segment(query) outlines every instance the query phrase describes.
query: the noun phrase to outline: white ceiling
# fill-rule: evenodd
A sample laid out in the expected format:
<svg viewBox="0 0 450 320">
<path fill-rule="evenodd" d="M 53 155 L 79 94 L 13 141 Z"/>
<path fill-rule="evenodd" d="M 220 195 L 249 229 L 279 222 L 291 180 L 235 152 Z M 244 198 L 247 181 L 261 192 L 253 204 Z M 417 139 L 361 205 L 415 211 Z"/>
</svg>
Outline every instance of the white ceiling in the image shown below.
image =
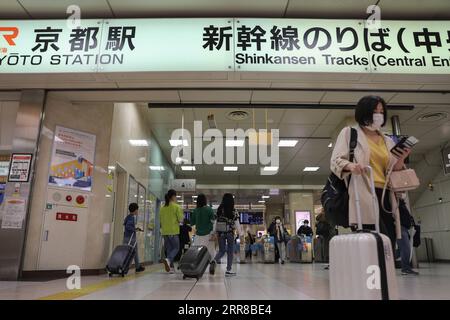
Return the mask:
<svg viewBox="0 0 450 320">
<path fill-rule="evenodd" d="M 168 88 L 179 89 L 188 88 L 193 90 L 198 88 L 198 92 L 182 92 L 183 99 L 209 102 L 208 98 L 198 94 L 203 89 L 219 89 L 240 90 L 249 88 L 254 89 L 293 89 L 306 90 L 300 93 L 293 91 L 286 91 L 284 95 L 277 98 L 286 103 L 295 102 L 300 94 L 303 101 L 308 102 L 315 101 L 319 98 L 326 102 L 334 102 L 339 103 L 346 100 L 346 96 L 340 98 L 338 93 L 328 92 L 326 96 L 322 97 L 323 92 L 307 91 L 307 89 L 338 90 L 345 91 L 349 89 L 374 92 L 381 91 L 435 91 L 450 92 L 450 74 L 444 75 L 391 74 L 319 73 L 277 72 L 135 72 L 133 73 L 97 73 L 23 74 L 0 74 L 0 90 L 23 89 L 123 89 L 164 89 Z M 269 91 L 259 91 L 251 99 L 256 102 L 273 102 L 274 98 Z M 248 100 L 249 96 L 240 91 L 233 99 L 237 101 Z M 161 96 L 161 100 L 168 100 L 174 97 Z M 412 97 L 405 97 L 406 101 L 411 101 Z M 179 100 L 180 96 L 175 96 L 173 100 Z M 234 96 L 233 92 L 225 94 Z M 133 99 L 127 101 L 139 101 Z M 417 98 L 421 98 L 419 93 Z"/>
<path fill-rule="evenodd" d="M 256 182 L 287 184 L 291 183 L 300 184 L 323 183 L 323 178 L 329 174 L 329 162 L 332 150 L 327 146 L 335 137 L 336 133 L 346 118 L 354 116 L 353 110 L 311 109 L 287 109 L 275 106 L 268 110 L 268 129 L 279 129 L 281 137 L 285 138 L 290 137 L 300 139 L 295 148 L 280 148 L 280 169 L 278 175 L 262 177 L 259 174 L 260 165 L 240 165 L 238 172 L 223 172 L 223 165 L 196 165 L 196 173 L 184 172 L 177 168 L 177 176 L 186 178 L 195 176 L 200 183 L 232 183 L 243 184 Z M 431 123 L 418 122 L 417 118 L 421 115 L 430 112 L 446 112 L 450 114 L 450 99 L 446 105 L 442 103 L 442 94 L 422 94 L 418 96 L 409 93 L 380 93 L 388 103 L 411 104 L 415 106 L 413 110 L 391 110 L 389 115 L 399 115 L 403 132 L 401 133 L 416 136 L 420 141 L 411 160 L 420 159 L 421 155 L 440 146 L 450 140 L 450 118 Z M 185 121 L 184 127 L 193 133 L 193 120 L 203 120 L 203 131 L 208 128 L 207 118 L 208 114 L 214 114 L 218 129 L 242 128 L 247 129 L 253 126 L 252 109 L 246 108 L 239 108 L 250 113 L 250 117 L 238 122 L 229 120 L 226 115 L 229 111 L 238 109 L 238 104 L 231 108 L 196 108 L 195 104 L 183 108 L 149 108 L 150 125 L 167 158 L 170 159 L 171 148 L 168 142 L 173 130 L 181 127 L 181 116 L 184 111 Z M 295 91 L 291 102 L 300 103 L 322 103 L 326 97 L 326 103 L 354 104 L 363 94 L 356 92 L 307 92 L 304 96 Z M 214 100 L 229 98 L 222 92 L 210 91 L 197 91 L 188 97 L 190 102 L 195 98 L 202 102 L 230 102 L 226 100 Z M 255 125 L 258 130 L 266 127 L 264 109 L 255 109 Z M 255 93 L 251 94 L 244 92 L 233 92 L 231 101 L 244 99 L 246 103 L 251 103 L 250 97 L 255 97 Z M 281 97 L 286 95 L 284 91 L 271 92 L 272 101 L 282 101 Z M 305 173 L 301 171 L 307 166 L 321 166 L 320 170 L 315 173 Z M 187 97 L 180 93 L 179 97 Z M 203 147 L 210 143 L 204 142 Z"/>
<path fill-rule="evenodd" d="M 150 17 L 227 17 L 231 16 L 242 17 L 308 18 L 349 18 L 356 19 L 367 17 L 366 8 L 370 5 L 377 4 L 381 7 L 383 19 L 443 19 L 450 18 L 450 2 L 446 0 L 430 0 L 426 1 L 418 0 L 324 0 L 317 1 L 305 0 L 202 0 L 183 1 L 179 0 L 80 0 L 1 0 L 0 5 L 0 19 L 26 19 L 63 18 L 67 17 L 66 8 L 70 5 L 77 5 L 81 7 L 83 18 L 127 18 Z"/>
</svg>

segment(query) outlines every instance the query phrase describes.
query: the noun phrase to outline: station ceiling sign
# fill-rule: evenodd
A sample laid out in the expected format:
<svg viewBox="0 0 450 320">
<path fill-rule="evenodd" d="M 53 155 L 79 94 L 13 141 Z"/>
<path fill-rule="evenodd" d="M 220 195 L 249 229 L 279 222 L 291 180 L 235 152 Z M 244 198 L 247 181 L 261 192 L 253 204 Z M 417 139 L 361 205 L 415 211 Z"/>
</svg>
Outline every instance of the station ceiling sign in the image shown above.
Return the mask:
<svg viewBox="0 0 450 320">
<path fill-rule="evenodd" d="M 81 26 L 77 28 L 70 26 L 66 20 L 52 20 L 0 21 L 0 73 L 123 72 L 218 71 L 242 72 L 246 71 L 269 72 L 331 72 L 450 74 L 450 21 L 380 21 L 377 27 L 366 26 L 364 20 L 273 19 L 202 18 L 198 19 L 123 19 L 81 20 Z"/>
</svg>

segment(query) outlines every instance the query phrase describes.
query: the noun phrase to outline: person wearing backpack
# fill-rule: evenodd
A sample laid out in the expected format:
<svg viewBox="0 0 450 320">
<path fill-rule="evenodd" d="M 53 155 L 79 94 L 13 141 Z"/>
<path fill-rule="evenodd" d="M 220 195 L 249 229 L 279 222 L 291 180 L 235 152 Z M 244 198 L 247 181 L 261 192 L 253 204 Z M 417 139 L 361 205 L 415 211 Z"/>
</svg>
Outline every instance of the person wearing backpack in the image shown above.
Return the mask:
<svg viewBox="0 0 450 320">
<path fill-rule="evenodd" d="M 382 203 L 382 196 L 387 177 L 388 170 L 392 167 L 394 171 L 402 170 L 404 166 L 404 161 L 410 155 L 411 149 L 404 149 L 398 156 L 394 156 L 390 151 L 395 145 L 394 141 L 380 131 L 388 120 L 386 103 L 381 97 L 370 95 L 360 99 L 355 108 L 355 119 L 358 125 L 354 128 L 346 127 L 339 134 L 331 157 L 330 168 L 334 175 L 341 180 L 358 179 L 358 190 L 354 190 L 353 184 L 348 184 L 348 200 L 342 202 L 342 206 L 348 205 L 348 225 L 357 225 L 355 202 L 355 191 L 359 194 L 362 222 L 365 229 L 375 229 L 375 214 L 372 202 L 372 196 L 368 179 L 364 169 L 368 166 L 372 167 L 378 203 L 380 232 L 390 237 L 393 250 L 397 239 L 401 239 L 401 232 L 398 208 L 395 196 L 393 191 L 388 192 Z M 354 146 L 350 145 L 350 140 L 356 140 Z M 392 208 L 397 208 L 391 213 Z M 353 149 L 353 154 L 349 151 Z"/>
<path fill-rule="evenodd" d="M 222 201 L 217 210 L 217 218 L 215 226 L 219 244 L 219 250 L 213 260 L 210 269 L 210 274 L 214 274 L 216 263 L 227 253 L 227 263 L 225 276 L 228 277 L 237 275 L 232 271 L 232 267 L 234 252 L 234 235 L 236 228 L 240 236 L 243 236 L 242 228 L 239 223 L 239 217 L 234 208 L 234 199 L 233 195 L 229 193 L 225 193 L 223 197 Z"/>
</svg>

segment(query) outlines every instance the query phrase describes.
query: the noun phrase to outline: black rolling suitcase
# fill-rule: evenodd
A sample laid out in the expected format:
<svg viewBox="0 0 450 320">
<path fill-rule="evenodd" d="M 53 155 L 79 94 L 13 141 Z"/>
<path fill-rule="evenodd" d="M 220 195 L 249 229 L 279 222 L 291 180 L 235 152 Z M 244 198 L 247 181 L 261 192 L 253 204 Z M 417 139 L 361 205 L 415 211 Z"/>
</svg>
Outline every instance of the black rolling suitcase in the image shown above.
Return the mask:
<svg viewBox="0 0 450 320">
<path fill-rule="evenodd" d="M 201 278 L 205 271 L 211 260 L 211 257 L 206 246 L 191 246 L 182 256 L 179 265 L 180 270 L 183 274 L 183 279 L 190 278 L 196 278 L 197 280 Z"/>
<path fill-rule="evenodd" d="M 130 238 L 128 244 L 123 244 L 116 247 L 113 252 L 107 264 L 106 269 L 110 277 L 114 274 L 120 275 L 123 277 L 128 273 L 131 262 L 134 258 L 136 247 L 136 241 L 132 244 L 132 240 L 135 233 Z"/>
</svg>

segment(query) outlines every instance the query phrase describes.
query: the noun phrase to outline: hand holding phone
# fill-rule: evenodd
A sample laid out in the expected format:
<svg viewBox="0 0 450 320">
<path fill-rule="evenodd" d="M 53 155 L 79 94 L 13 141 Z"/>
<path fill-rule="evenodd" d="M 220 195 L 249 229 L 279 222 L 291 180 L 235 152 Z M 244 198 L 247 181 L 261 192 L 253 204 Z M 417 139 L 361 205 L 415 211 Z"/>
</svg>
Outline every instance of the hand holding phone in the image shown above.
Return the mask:
<svg viewBox="0 0 450 320">
<path fill-rule="evenodd" d="M 408 137 L 409 138 L 404 137 L 390 150 L 396 157 L 400 158 L 404 157 L 406 158 L 409 154 L 409 152 L 419 141 L 418 139 L 412 136 Z M 405 155 L 407 152 L 406 157 Z"/>
</svg>

